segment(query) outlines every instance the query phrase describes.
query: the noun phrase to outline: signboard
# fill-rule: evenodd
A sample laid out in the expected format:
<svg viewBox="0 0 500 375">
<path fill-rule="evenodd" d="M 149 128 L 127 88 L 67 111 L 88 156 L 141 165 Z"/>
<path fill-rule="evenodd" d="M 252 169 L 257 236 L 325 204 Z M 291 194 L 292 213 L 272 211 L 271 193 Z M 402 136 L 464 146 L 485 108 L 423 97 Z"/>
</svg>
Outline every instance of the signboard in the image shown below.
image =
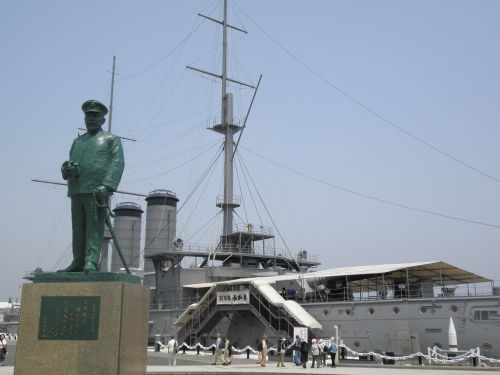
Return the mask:
<svg viewBox="0 0 500 375">
<path fill-rule="evenodd" d="M 293 330 L 294 340 L 297 335 L 298 335 L 302 341 L 307 341 L 308 339 L 308 328 L 306 327 L 294 327 Z"/>
<path fill-rule="evenodd" d="M 100 301 L 100 296 L 42 296 L 40 312 L 38 338 L 40 340 L 97 340 L 99 329 Z"/>
<path fill-rule="evenodd" d="M 217 292 L 217 305 L 226 305 L 245 304 L 249 304 L 249 299 L 250 297 L 249 290 L 243 290 L 241 291 L 233 291 L 221 292 Z"/>
</svg>

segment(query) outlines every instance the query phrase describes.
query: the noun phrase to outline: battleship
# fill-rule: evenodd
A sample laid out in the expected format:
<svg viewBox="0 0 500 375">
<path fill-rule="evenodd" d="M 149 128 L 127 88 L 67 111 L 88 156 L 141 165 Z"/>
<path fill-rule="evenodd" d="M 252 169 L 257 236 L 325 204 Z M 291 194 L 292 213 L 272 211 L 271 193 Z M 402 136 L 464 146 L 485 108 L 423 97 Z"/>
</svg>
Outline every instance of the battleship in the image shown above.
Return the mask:
<svg viewBox="0 0 500 375">
<path fill-rule="evenodd" d="M 257 93 L 259 84 L 248 84 L 227 75 L 227 30 L 245 31 L 228 23 L 226 0 L 222 20 L 199 15 L 222 26 L 222 71 L 214 73 L 195 67 L 189 69 L 221 82 L 221 118 L 208 129 L 222 136 L 224 188 L 223 195 L 216 197 L 216 206 L 223 216 L 222 231 L 214 247 L 188 243 L 178 236 L 176 227 L 179 199 L 174 191 L 164 189 L 154 190 L 145 196 L 146 210 L 134 202 L 121 202 L 114 207 L 114 227 L 127 263 L 137 270 L 140 264 L 141 251 L 142 215 L 146 213 L 144 253 L 143 283 L 151 288 L 149 327 L 150 344 L 162 337 L 176 336 L 178 341 L 193 344 L 211 345 L 217 333 L 230 337 L 234 347 L 257 346 L 258 338 L 266 334 L 273 343 L 285 336 L 292 342 L 295 329 L 305 329 L 309 338 L 337 336 L 347 346 L 359 352 L 370 351 L 403 354 L 422 352 L 428 347 L 447 347 L 450 316 L 455 324 L 459 349 L 480 348 L 483 354 L 500 359 L 500 289 L 489 279 L 439 260 L 409 263 L 368 265 L 320 270 L 321 261 L 310 252 L 302 250 L 295 252 L 276 248 L 276 229 L 245 222 L 236 223 L 242 198 L 234 194 L 234 166 L 240 141 L 253 101 L 242 123 L 235 121 L 233 113 L 233 95 L 228 89 L 228 83 L 244 86 Z M 105 244 L 100 269 L 120 272 L 120 261 L 110 256 Z"/>
<path fill-rule="evenodd" d="M 258 338 L 265 334 L 274 342 L 286 336 L 292 342 L 295 328 L 307 329 L 309 337 L 323 337 L 338 336 L 345 345 L 359 352 L 370 351 L 406 354 L 422 351 L 429 347 L 447 347 L 450 316 L 455 323 L 459 348 L 464 349 L 478 347 L 487 355 L 500 358 L 500 348 L 497 339 L 500 335 L 500 290 L 493 281 L 442 261 L 375 265 L 319 270 L 320 261 L 305 250 L 297 252 L 276 249 L 274 229 L 245 223 L 234 225 L 235 211 L 241 204 L 241 198 L 233 194 L 233 165 L 240 138 L 246 123 L 238 124 L 233 120 L 233 99 L 226 86 L 227 81 L 248 86 L 257 91 L 258 85 L 252 86 L 227 76 L 227 28 L 243 31 L 227 22 L 227 1 L 224 1 L 223 20 L 199 15 L 222 26 L 222 72 L 216 73 L 192 67 L 187 68 L 221 80 L 221 120 L 208 129 L 223 136 L 224 164 L 224 192 L 215 202 L 223 216 L 222 232 L 217 245 L 212 248 L 186 244 L 176 236 L 176 208 L 179 200 L 172 191 L 164 190 L 153 191 L 147 198 L 146 244 L 144 250 L 144 283 L 151 286 L 150 340 L 163 336 L 175 335 L 178 341 L 193 345 L 199 342 L 203 345 L 209 345 L 218 332 L 230 337 L 235 346 L 256 346 Z"/>
</svg>

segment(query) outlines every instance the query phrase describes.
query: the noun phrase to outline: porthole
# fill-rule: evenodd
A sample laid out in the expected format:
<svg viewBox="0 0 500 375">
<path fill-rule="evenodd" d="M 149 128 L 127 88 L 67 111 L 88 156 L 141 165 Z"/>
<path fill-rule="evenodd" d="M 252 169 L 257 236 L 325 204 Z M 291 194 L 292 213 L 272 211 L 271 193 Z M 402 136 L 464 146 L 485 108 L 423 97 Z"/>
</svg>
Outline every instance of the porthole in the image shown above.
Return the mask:
<svg viewBox="0 0 500 375">
<path fill-rule="evenodd" d="M 359 346 L 360 348 L 360 342 L 359 341 L 355 341 L 354 344 L 354 346 L 358 348 Z"/>
<path fill-rule="evenodd" d="M 490 352 L 492 349 L 492 344 L 488 343 L 483 343 L 481 347 L 482 349 L 482 351 L 486 352 Z"/>
<path fill-rule="evenodd" d="M 458 307 L 457 305 L 453 305 L 450 307 L 450 311 L 453 313 L 456 313 L 458 311 Z"/>
<path fill-rule="evenodd" d="M 375 309 L 370 307 L 368 310 L 368 314 L 371 315 L 373 315 L 375 311 Z"/>
<path fill-rule="evenodd" d="M 420 308 L 420 312 L 423 313 L 423 314 L 427 312 L 427 308 L 425 306 L 421 306 Z"/>
<path fill-rule="evenodd" d="M 350 309 L 346 309 L 345 311 L 345 315 L 349 316 L 351 314 L 351 310 Z"/>
<path fill-rule="evenodd" d="M 393 309 L 393 313 L 396 314 L 398 314 L 400 311 L 399 307 L 394 307 Z"/>
<path fill-rule="evenodd" d="M 324 311 L 323 309 L 323 314 L 324 316 L 328 315 L 329 311 L 330 310 L 326 309 Z"/>
</svg>

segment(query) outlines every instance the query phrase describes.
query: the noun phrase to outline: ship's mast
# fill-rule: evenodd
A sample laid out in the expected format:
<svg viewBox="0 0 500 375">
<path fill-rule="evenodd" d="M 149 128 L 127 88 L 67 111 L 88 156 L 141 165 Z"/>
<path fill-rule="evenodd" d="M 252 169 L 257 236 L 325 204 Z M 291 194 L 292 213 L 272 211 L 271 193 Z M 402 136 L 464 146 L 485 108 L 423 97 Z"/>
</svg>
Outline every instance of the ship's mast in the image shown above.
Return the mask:
<svg viewBox="0 0 500 375">
<path fill-rule="evenodd" d="M 112 126 L 113 103 L 114 90 L 115 72 L 115 67 L 116 57 L 114 54 L 113 58 L 112 73 L 111 85 L 110 98 L 109 110 L 108 123 L 108 132 L 111 132 Z"/>
<path fill-rule="evenodd" d="M 227 0 L 224 0 L 223 36 L 222 63 L 222 104 L 221 112 L 222 116 L 221 121 L 225 136 L 224 145 L 224 155 L 225 159 L 224 166 L 224 203 L 222 207 L 223 211 L 223 237 L 233 232 L 232 222 L 233 224 L 233 211 L 235 207 L 233 205 L 233 165 L 232 161 L 233 147 L 233 129 L 229 126 L 233 124 L 232 107 L 232 95 L 228 95 L 226 90 L 227 76 Z"/>
<path fill-rule="evenodd" d="M 220 75 L 209 72 L 189 66 L 187 68 L 222 79 L 221 80 L 221 122 L 210 129 L 224 135 L 224 195 L 217 198 L 216 206 L 222 208 L 223 214 L 223 226 L 222 237 L 224 238 L 233 232 L 233 217 L 234 209 L 239 206 L 240 198 L 233 196 L 233 174 L 234 134 L 242 130 L 242 126 L 233 123 L 233 98 L 231 93 L 227 93 L 227 82 L 232 82 L 237 84 L 255 89 L 255 86 L 238 81 L 227 77 L 227 30 L 229 28 L 246 33 L 246 31 L 228 24 L 227 15 L 227 0 L 224 0 L 223 20 L 221 21 L 212 18 L 201 14 L 198 15 L 219 24 L 223 27 L 222 49 L 222 71 Z M 228 252 L 232 249 L 224 249 Z M 220 244 L 224 247 L 224 243 Z"/>
</svg>

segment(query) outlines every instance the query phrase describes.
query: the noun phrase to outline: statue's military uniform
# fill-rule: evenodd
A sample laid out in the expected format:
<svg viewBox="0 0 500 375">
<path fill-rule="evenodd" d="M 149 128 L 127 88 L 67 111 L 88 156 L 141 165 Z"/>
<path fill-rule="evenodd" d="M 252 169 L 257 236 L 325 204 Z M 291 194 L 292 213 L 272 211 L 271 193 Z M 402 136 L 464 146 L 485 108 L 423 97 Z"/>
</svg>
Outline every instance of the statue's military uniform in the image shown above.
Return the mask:
<svg viewBox="0 0 500 375">
<path fill-rule="evenodd" d="M 108 192 L 116 191 L 124 169 L 124 158 L 121 140 L 116 136 L 100 129 L 93 134 L 88 132 L 74 139 L 70 152 L 69 164 L 73 165 L 75 170 L 65 176 L 63 170 L 63 175 L 68 181 L 68 195 L 71 199 L 73 240 L 73 261 L 67 271 L 82 271 L 86 263 L 90 262 L 99 265 L 104 228 L 106 209 L 99 204 L 96 192 L 99 187 L 105 187 Z M 85 102 L 82 108 L 86 111 Z"/>
<path fill-rule="evenodd" d="M 77 163 L 79 167 L 79 177 L 68 180 L 68 197 L 73 197 L 78 194 L 92 194 L 98 186 L 103 185 L 115 192 L 120 182 L 124 167 L 124 160 L 123 151 L 120 138 L 108 132 L 101 131 L 94 135 L 86 133 L 75 139 L 71 147 L 69 160 Z"/>
</svg>

